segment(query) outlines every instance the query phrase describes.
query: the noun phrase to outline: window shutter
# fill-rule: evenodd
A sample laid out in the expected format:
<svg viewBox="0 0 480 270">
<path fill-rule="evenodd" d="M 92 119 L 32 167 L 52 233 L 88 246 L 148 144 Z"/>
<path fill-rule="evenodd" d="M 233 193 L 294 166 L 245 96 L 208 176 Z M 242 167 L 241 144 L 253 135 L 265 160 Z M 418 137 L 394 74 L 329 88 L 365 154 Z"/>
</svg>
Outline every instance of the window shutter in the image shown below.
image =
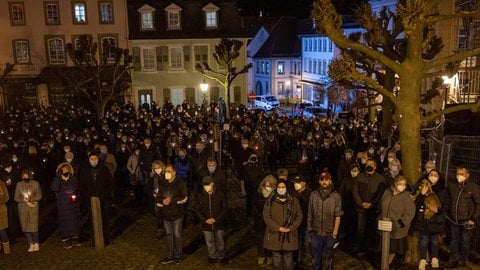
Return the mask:
<svg viewBox="0 0 480 270">
<path fill-rule="evenodd" d="M 132 49 L 133 57 L 134 71 L 140 71 L 141 69 L 141 63 L 140 52 L 140 48 L 138 47 L 133 47 Z"/>
<path fill-rule="evenodd" d="M 162 54 L 161 47 L 156 47 L 156 56 L 157 66 L 157 70 L 160 71 L 164 70 L 164 67 L 162 65 Z"/>
<path fill-rule="evenodd" d="M 185 68 L 189 66 L 189 65 L 187 64 L 191 62 L 190 55 L 191 54 L 190 50 L 190 46 L 184 46 L 183 48 L 184 54 L 184 56 Z"/>
</svg>

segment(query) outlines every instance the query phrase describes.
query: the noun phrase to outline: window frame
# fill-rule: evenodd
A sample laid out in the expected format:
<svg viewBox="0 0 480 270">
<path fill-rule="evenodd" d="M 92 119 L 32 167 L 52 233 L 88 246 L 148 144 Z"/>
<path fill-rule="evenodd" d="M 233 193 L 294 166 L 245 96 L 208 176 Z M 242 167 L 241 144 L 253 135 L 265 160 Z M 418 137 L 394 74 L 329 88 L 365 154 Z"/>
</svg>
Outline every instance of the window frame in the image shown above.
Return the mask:
<svg viewBox="0 0 480 270">
<path fill-rule="evenodd" d="M 184 63 L 184 57 L 183 46 L 181 45 L 170 45 L 169 47 L 168 45 L 169 59 L 169 71 L 184 71 L 185 68 Z M 173 65 L 174 59 L 176 63 L 178 59 L 179 60 L 178 62 L 179 66 L 175 66 Z M 174 57 L 173 50 L 178 50 L 177 54 L 175 54 L 175 59 Z"/>
<path fill-rule="evenodd" d="M 99 35 L 98 39 L 99 41 L 100 55 L 102 58 L 105 53 L 103 43 L 106 39 L 110 39 L 114 40 L 115 44 L 114 48 L 117 49 L 118 47 L 118 36 L 116 35 L 110 35 L 106 34 L 108 35 Z M 109 57 L 106 59 L 106 63 L 109 64 L 114 64 L 115 62 L 115 54 L 113 57 Z M 108 54 L 112 54 L 111 50 Z M 114 50 L 113 54 L 117 53 Z"/>
<path fill-rule="evenodd" d="M 72 23 L 75 25 L 84 25 L 88 24 L 88 14 L 87 9 L 88 9 L 86 1 L 72 1 L 71 3 L 72 19 Z M 83 5 L 84 9 L 84 19 L 86 20 L 82 21 L 84 22 L 77 20 L 77 10 L 76 12 L 77 5 Z"/>
<path fill-rule="evenodd" d="M 156 23 L 155 16 L 156 9 L 146 4 L 141 7 L 142 8 L 136 9 L 139 14 L 139 31 L 141 32 L 154 31 L 156 30 L 155 23 Z M 144 19 L 144 15 L 149 15 L 150 17 L 150 27 L 143 27 L 145 26 L 149 26 L 143 22 L 147 22 Z"/>
<path fill-rule="evenodd" d="M 65 65 L 66 63 L 65 41 L 65 40 L 63 36 L 48 36 L 50 37 L 46 37 L 46 41 L 47 57 L 48 65 L 53 66 L 58 66 Z M 52 56 L 51 51 L 52 53 L 50 42 L 53 41 L 60 41 L 63 50 L 64 51 L 59 54 L 57 51 L 56 61 L 58 62 L 52 61 Z M 62 56 L 63 54 L 63 57 L 59 57 L 58 55 Z"/>
<path fill-rule="evenodd" d="M 181 13 L 182 9 L 178 6 L 172 3 L 164 9 L 166 13 L 166 23 L 167 31 L 172 31 L 181 30 L 182 28 L 182 22 Z M 176 18 L 172 17 L 175 15 L 178 20 L 173 20 Z M 176 26 L 172 23 L 174 23 L 177 22 Z"/>
<path fill-rule="evenodd" d="M 14 57 L 15 64 L 27 64 L 31 63 L 31 56 L 30 51 L 29 40 L 25 39 L 16 39 L 12 41 L 13 45 L 13 49 Z M 18 43 L 21 42 L 22 42 L 27 45 L 26 46 L 25 50 L 27 51 L 21 54 L 26 54 L 26 57 L 21 57 L 26 59 L 23 61 L 19 61 L 19 56 Z"/>
<path fill-rule="evenodd" d="M 152 72 L 157 71 L 157 62 L 156 47 L 154 46 L 141 46 L 140 48 L 139 46 L 140 52 L 140 62 L 141 68 L 139 69 L 143 72 Z M 151 55 L 153 65 L 151 68 L 147 68 L 145 67 L 145 63 L 144 50 L 149 50 L 153 52 L 152 57 Z"/>
<path fill-rule="evenodd" d="M 115 22 L 115 14 L 113 1 L 109 0 L 103 0 L 98 2 L 98 6 L 99 22 L 101 24 L 114 24 Z M 109 5 L 111 14 L 110 15 L 111 17 L 109 21 L 108 20 L 104 20 L 104 13 L 103 6 L 105 5 Z"/>
<path fill-rule="evenodd" d="M 205 27 L 208 29 L 214 29 L 218 28 L 218 15 L 217 11 L 205 11 Z M 210 15 L 213 14 L 214 16 L 214 18 L 209 18 L 209 14 Z M 209 24 L 209 22 L 213 22 L 211 21 L 215 22 L 213 24 Z"/>
<path fill-rule="evenodd" d="M 277 75 L 281 75 L 285 74 L 285 63 L 284 61 L 280 61 L 278 62 L 277 63 Z"/>
<path fill-rule="evenodd" d="M 25 3 L 22 1 L 15 1 L 13 2 L 8 2 L 9 14 L 10 18 L 10 22 L 12 26 L 25 26 L 26 24 L 26 18 Z M 13 8 L 17 6 L 21 6 L 21 10 L 20 12 L 16 11 L 14 12 Z M 15 18 L 19 16 L 22 18 Z M 14 13 L 18 13 L 17 12 L 19 13 L 15 15 Z"/>
<path fill-rule="evenodd" d="M 45 1 L 47 2 L 43 2 L 44 11 L 45 23 L 47 25 L 61 25 L 60 10 L 59 2 L 57 1 Z M 57 19 L 58 20 L 54 21 L 49 20 L 50 16 L 49 15 L 48 5 L 54 5 L 56 6 L 56 10 L 55 10 L 57 18 Z"/>
</svg>

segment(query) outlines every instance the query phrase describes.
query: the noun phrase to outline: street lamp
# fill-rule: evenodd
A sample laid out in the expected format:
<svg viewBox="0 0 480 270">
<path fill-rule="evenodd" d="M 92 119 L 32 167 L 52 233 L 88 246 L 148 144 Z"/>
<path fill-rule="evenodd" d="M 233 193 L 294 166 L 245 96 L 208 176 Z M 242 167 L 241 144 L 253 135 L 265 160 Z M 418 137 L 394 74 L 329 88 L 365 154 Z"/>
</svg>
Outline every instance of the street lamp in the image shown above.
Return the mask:
<svg viewBox="0 0 480 270">
<path fill-rule="evenodd" d="M 206 93 L 208 90 L 209 85 L 205 82 L 205 80 L 204 78 L 202 83 L 200 83 L 200 88 L 203 94 L 203 98 L 205 101 L 206 95 Z"/>
</svg>

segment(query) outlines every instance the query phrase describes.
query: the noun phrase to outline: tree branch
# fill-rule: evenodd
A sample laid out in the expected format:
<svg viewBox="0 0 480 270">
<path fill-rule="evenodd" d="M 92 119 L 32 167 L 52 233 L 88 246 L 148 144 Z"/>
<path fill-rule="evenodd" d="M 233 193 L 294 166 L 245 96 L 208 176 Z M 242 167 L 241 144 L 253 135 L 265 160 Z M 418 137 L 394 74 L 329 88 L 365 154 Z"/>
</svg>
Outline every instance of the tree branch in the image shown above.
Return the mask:
<svg viewBox="0 0 480 270">
<path fill-rule="evenodd" d="M 427 19 L 427 23 L 432 25 L 437 23 L 441 21 L 452 20 L 452 19 L 465 18 L 476 17 L 480 14 L 480 10 L 478 7 L 476 10 L 470 11 L 460 11 L 455 13 L 449 14 L 442 14 L 431 16 L 431 17 Z"/>
<path fill-rule="evenodd" d="M 465 51 L 462 51 L 456 54 L 451 55 L 441 58 L 436 59 L 426 63 L 426 70 L 429 70 L 433 68 L 442 66 L 453 62 L 457 62 L 469 57 L 474 56 L 480 55 L 480 48 L 477 48 L 477 49 Z"/>
<path fill-rule="evenodd" d="M 480 111 L 480 99 L 477 99 L 476 103 L 464 104 L 458 105 L 446 108 L 442 110 L 438 110 L 431 113 L 424 117 L 423 120 L 428 121 L 432 121 L 443 115 L 459 111 L 466 110 L 471 110 L 472 112 L 476 112 Z"/>
</svg>

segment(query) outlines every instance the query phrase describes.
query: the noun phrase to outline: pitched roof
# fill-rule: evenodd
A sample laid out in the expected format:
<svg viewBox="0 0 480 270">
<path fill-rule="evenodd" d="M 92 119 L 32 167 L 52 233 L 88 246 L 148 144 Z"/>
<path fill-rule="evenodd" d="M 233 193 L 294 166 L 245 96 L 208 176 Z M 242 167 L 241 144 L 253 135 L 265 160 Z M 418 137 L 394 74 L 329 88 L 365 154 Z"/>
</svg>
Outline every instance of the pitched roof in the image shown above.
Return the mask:
<svg viewBox="0 0 480 270">
<path fill-rule="evenodd" d="M 269 33 L 269 37 L 259 51 L 255 55 L 253 58 L 263 58 L 286 57 L 301 57 L 301 41 L 299 37 L 300 35 L 315 34 L 312 25 L 311 19 L 299 19 L 294 17 L 284 16 L 279 19 L 273 26 Z"/>
<path fill-rule="evenodd" d="M 143 0 L 128 0 L 129 39 L 192 39 L 225 38 L 235 38 L 250 37 L 245 28 L 238 8 L 235 0 Z M 140 14 L 137 10 L 147 5 L 155 9 L 154 14 L 155 31 L 140 31 Z M 180 16 L 181 30 L 167 30 L 167 13 L 164 9 L 174 4 L 180 8 Z M 206 29 L 205 24 L 205 13 L 203 8 L 211 3 L 218 8 L 218 28 L 212 29 Z"/>
</svg>

